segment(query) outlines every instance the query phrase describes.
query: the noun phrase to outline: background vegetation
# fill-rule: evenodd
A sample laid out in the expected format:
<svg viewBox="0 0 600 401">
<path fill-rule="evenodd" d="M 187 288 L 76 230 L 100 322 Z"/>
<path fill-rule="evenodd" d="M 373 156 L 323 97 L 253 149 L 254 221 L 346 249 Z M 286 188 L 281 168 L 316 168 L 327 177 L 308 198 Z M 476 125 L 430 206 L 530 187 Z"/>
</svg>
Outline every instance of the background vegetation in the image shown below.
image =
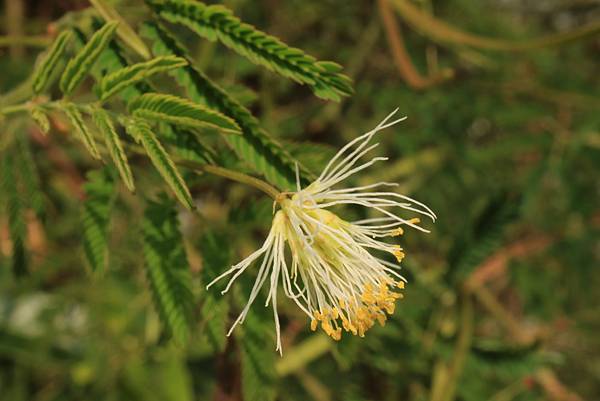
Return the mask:
<svg viewBox="0 0 600 401">
<path fill-rule="evenodd" d="M 372 329 L 364 339 L 346 335 L 339 343 L 309 330 L 307 319 L 290 303 L 282 305 L 284 356 L 276 354 L 271 314 L 257 302 L 246 323 L 227 339 L 224 334 L 254 279 L 247 274 L 226 297 L 203 287 L 220 271 L 258 247 L 270 225 L 272 200 L 252 188 L 182 167 L 196 210 L 190 212 L 171 195 L 160 194 L 167 188 L 144 155 L 128 150 L 137 192 L 129 193 L 111 163 L 100 163 L 75 141 L 66 115 L 51 113 L 51 133 L 45 136 L 30 118 L 5 118 L 0 125 L 0 149 L 2 180 L 0 224 L 0 400 L 349 400 L 600 400 L 599 277 L 600 247 L 600 81 L 600 4 L 593 0 L 378 1 L 232 0 L 224 2 L 239 18 L 322 60 L 335 60 L 354 81 L 354 94 L 298 84 L 261 67 L 262 61 L 243 57 L 217 42 L 206 41 L 184 27 L 170 25 L 190 51 L 192 64 L 224 88 L 224 93 L 257 116 L 261 127 L 309 170 L 317 173 L 341 145 L 372 127 L 397 106 L 409 120 L 380 134 L 380 151 L 391 159 L 360 177 L 356 182 L 395 181 L 401 184 L 399 191 L 427 203 L 440 217 L 428 235 L 409 231 L 404 237 L 407 290 L 387 326 Z M 0 106 L 22 96 L 37 57 L 61 30 L 77 25 L 85 40 L 101 26 L 96 10 L 83 0 L 46 1 L 4 0 L 0 41 Z M 236 139 L 207 133 L 200 149 L 171 142 L 162 137 L 179 157 L 200 164 L 211 162 L 252 174 L 262 162 L 236 157 Z M 151 1 L 124 0 L 112 3 L 137 32 L 151 17 Z M 164 74 L 152 79 L 164 92 L 196 100 L 189 86 Z M 161 53 L 156 36 L 146 29 L 141 49 Z M 104 53 L 94 73 L 102 77 L 116 62 Z M 286 179 L 265 167 L 261 173 L 274 185 Z M 93 99 L 89 78 L 79 90 L 82 100 Z M 214 91 L 214 104 L 222 104 L 223 93 Z M 177 198 L 189 199 L 182 188 Z"/>
</svg>

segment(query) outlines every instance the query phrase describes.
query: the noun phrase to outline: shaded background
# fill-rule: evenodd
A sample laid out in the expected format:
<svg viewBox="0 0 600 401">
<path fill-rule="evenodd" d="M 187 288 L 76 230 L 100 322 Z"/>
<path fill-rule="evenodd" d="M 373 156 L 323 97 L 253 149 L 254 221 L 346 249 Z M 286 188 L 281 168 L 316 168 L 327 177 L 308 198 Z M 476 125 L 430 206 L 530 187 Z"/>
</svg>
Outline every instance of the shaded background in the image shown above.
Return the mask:
<svg viewBox="0 0 600 401">
<path fill-rule="evenodd" d="M 109 269 L 103 278 L 89 278 L 82 255 L 79 217 L 85 171 L 98 167 L 81 150 L 64 139 L 67 132 L 56 121 L 53 135 L 44 138 L 33 126 L 26 129 L 34 144 L 34 158 L 42 177 L 44 218 L 28 213 L 27 223 L 30 275 L 16 282 L 10 271 L 11 246 L 4 216 L 0 221 L 0 400 L 9 400 L 310 400 L 600 400 L 600 340 L 599 334 L 600 190 L 600 38 L 581 28 L 600 23 L 600 2 L 592 0 L 378 1 L 237 0 L 224 2 L 242 19 L 319 58 L 338 61 L 355 81 L 355 95 L 337 104 L 317 100 L 308 89 L 269 73 L 218 45 L 201 40 L 182 29 L 199 65 L 258 116 L 264 126 L 313 171 L 318 171 L 342 144 L 371 128 L 397 106 L 409 120 L 381 133 L 378 151 L 391 159 L 356 178 L 354 182 L 397 181 L 402 192 L 428 204 L 440 218 L 435 224 L 423 222 L 432 234 L 410 231 L 401 239 L 407 254 L 403 270 L 410 283 L 387 326 L 370 329 L 364 339 L 346 336 L 338 343 L 308 329 L 307 319 L 290 303 L 282 304 L 284 357 L 276 355 L 271 314 L 257 302 L 243 331 L 246 343 L 224 338 L 224 330 L 243 302 L 253 279 L 249 274 L 225 297 L 203 290 L 208 276 L 247 255 L 261 243 L 270 225 L 271 201 L 256 191 L 210 177 L 195 180 L 192 187 L 202 218 L 180 213 L 197 300 L 195 333 L 186 344 L 173 344 L 163 333 L 144 278 L 137 223 L 142 213 L 139 199 L 122 191 L 111 224 Z M 54 20 L 87 7 L 86 1 L 48 1 L 4 0 L 0 41 L 0 91 L 7 92 L 28 76 L 37 55 L 54 32 Z M 119 1 L 118 8 L 129 21 L 142 21 L 149 13 L 139 1 Z M 142 188 L 156 184 L 141 167 L 134 170 Z M 224 161 L 234 156 L 221 145 Z"/>
</svg>

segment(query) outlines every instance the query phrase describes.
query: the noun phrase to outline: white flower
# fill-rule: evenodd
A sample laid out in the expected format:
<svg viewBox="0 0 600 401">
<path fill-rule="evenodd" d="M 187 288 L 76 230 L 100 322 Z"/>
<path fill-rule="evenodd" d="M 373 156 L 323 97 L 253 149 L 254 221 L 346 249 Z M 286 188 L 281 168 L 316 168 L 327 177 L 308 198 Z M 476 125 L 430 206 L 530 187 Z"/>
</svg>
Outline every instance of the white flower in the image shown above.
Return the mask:
<svg viewBox="0 0 600 401">
<path fill-rule="evenodd" d="M 406 119 L 402 118 L 389 122 L 397 109 L 371 131 L 350 142 L 333 157 L 316 181 L 302 190 L 297 176 L 297 191 L 293 193 L 281 193 L 276 202 L 281 207 L 275 214 L 270 232 L 262 247 L 215 279 L 207 288 L 222 278 L 232 275 L 222 294 L 227 292 L 238 277 L 257 260 L 262 259 L 256 280 L 245 307 L 230 329 L 228 336 L 235 327 L 243 322 L 251 306 L 265 282 L 269 280 L 269 291 L 265 306 L 272 303 L 277 337 L 277 351 L 282 352 L 277 306 L 278 286 L 281 280 L 284 295 L 294 301 L 311 320 L 311 329 L 315 331 L 319 324 L 328 335 L 337 340 L 341 338 L 342 329 L 360 337 L 377 321 L 383 325 L 388 315 L 393 314 L 396 300 L 402 297 L 405 280 L 396 270 L 399 266 L 374 255 L 382 252 L 392 254 L 399 264 L 405 255 L 401 247 L 384 241 L 386 237 L 402 235 L 404 225 L 426 232 L 419 224 L 419 218 L 404 219 L 394 213 L 399 208 L 427 216 L 435 221 L 436 215 L 424 204 L 386 189 L 397 184 L 382 182 L 364 186 L 340 189 L 332 189 L 340 182 L 380 161 L 388 159 L 384 157 L 376 157 L 359 165 L 359 160 L 379 144 L 369 144 L 375 133 Z M 333 206 L 345 204 L 359 205 L 375 211 L 381 216 L 348 223 L 327 209 Z"/>
</svg>

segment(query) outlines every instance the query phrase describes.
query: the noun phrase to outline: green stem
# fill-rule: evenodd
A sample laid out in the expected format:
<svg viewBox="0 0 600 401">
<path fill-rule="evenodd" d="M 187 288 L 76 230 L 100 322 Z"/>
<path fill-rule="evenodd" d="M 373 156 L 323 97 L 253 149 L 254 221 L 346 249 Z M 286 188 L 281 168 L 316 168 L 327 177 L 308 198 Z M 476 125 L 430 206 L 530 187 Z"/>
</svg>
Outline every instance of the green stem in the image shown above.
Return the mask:
<svg viewBox="0 0 600 401">
<path fill-rule="evenodd" d="M 474 321 L 472 300 L 470 294 L 463 294 L 460 317 L 460 330 L 454 352 L 453 358 L 449 365 L 448 370 L 447 384 L 442 394 L 441 401 L 453 401 L 455 398 L 457 386 L 467 358 L 472 341 Z"/>
<path fill-rule="evenodd" d="M 25 103 L 19 104 L 18 105 L 8 106 L 4 108 L 0 109 L 0 114 L 5 115 L 7 115 L 25 111 L 29 110 L 31 106 L 29 102 Z"/>
<path fill-rule="evenodd" d="M 271 185 L 264 181 L 246 174 L 213 165 L 205 164 L 200 163 L 180 158 L 173 157 L 174 163 L 188 168 L 197 172 L 202 172 L 211 174 L 222 177 L 257 188 L 265 193 L 275 200 L 279 199 L 281 192 Z M 125 143 L 125 146 L 132 152 L 142 155 L 147 155 L 146 151 L 140 146 L 130 143 Z"/>
<path fill-rule="evenodd" d="M 9 46 L 17 44 L 23 46 L 27 46 L 44 48 L 48 46 L 51 42 L 49 38 L 44 36 L 0 36 L 0 47 Z"/>
<path fill-rule="evenodd" d="M 276 200 L 280 196 L 280 191 L 264 181 L 254 177 L 238 172 L 226 169 L 218 166 L 210 165 L 203 165 L 199 167 L 204 172 L 219 176 L 245 184 L 252 186 L 264 192 Z"/>
</svg>

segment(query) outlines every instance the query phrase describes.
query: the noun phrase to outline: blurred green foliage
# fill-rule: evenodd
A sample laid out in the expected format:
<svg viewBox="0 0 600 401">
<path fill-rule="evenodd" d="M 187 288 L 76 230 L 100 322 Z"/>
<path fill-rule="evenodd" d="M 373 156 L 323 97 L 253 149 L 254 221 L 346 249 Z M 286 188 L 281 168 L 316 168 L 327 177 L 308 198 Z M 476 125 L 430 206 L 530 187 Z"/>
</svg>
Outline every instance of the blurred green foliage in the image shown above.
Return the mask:
<svg viewBox="0 0 600 401">
<path fill-rule="evenodd" d="M 272 74 L 212 42 L 199 40 L 188 31 L 178 31 L 192 50 L 194 61 L 241 103 L 252 110 L 265 128 L 308 168 L 317 173 L 342 144 L 368 130 L 397 106 L 408 120 L 380 134 L 380 152 L 391 159 L 362 175 L 356 182 L 399 181 L 399 191 L 427 203 L 440 217 L 427 236 L 407 231 L 402 246 L 407 252 L 403 271 L 409 280 L 405 296 L 386 326 L 372 329 L 365 338 L 346 336 L 338 343 L 310 331 L 307 320 L 288 299 L 281 305 L 284 357 L 276 355 L 272 314 L 257 301 L 244 324 L 229 337 L 224 334 L 246 298 L 254 278 L 247 274 L 231 294 L 221 297 L 219 285 L 206 292 L 204 286 L 229 265 L 247 255 L 261 243 L 271 223 L 271 200 L 252 189 L 209 176 L 186 176 L 199 213 L 177 210 L 188 260 L 183 262 L 180 248 L 171 251 L 191 270 L 186 284 L 194 295 L 189 339 L 173 343 L 153 306 L 142 255 L 143 207 L 139 197 L 120 188 L 108 226 L 110 250 L 103 275 L 87 276 L 82 242 L 85 171 L 101 167 L 60 134 L 45 137 L 29 124 L 10 127 L 31 140 L 31 156 L 20 146 L 3 157 L 2 164 L 37 165 L 41 182 L 30 181 L 27 167 L 20 170 L 19 188 L 2 187 L 2 205 L 15 205 L 15 197 L 39 186 L 43 198 L 26 196 L 24 221 L 12 221 L 4 211 L 0 220 L 0 400 L 286 400 L 577 400 L 598 397 L 600 386 L 600 291 L 600 129 L 600 39 L 597 33 L 557 45 L 517 51 L 491 50 L 472 45 L 446 42 L 415 28 L 414 21 L 393 6 L 404 1 L 231 0 L 225 2 L 241 19 L 311 54 L 340 63 L 354 80 L 355 94 L 336 104 L 317 99 L 309 89 Z M 463 32 L 520 43 L 555 33 L 568 32 L 599 21 L 600 7 L 596 1 L 457 0 L 439 1 L 422 0 L 409 3 L 419 10 Z M 45 2 L 7 0 L 4 15 L 18 2 L 26 10 L 21 22 L 26 35 L 45 37 L 48 25 L 67 14 L 76 19 L 86 5 L 83 1 Z M 17 53 L 2 42 L 0 61 L 0 93 L 11 93 L 30 73 L 39 50 L 35 45 Z M 424 78 L 443 77 L 417 88 L 398 67 L 382 12 L 394 21 L 407 52 L 401 56 Z M 131 161 L 138 189 L 154 197 L 159 178 L 147 174 L 148 163 L 133 156 Z M 27 269 L 19 279 L 13 275 L 13 232 L 27 244 Z M 141 22 L 150 14 L 141 1 L 118 1 L 117 8 L 128 21 Z M 221 164 L 243 168 L 228 148 L 214 140 Z M 346 210 L 344 215 L 362 218 L 358 211 Z"/>
</svg>

